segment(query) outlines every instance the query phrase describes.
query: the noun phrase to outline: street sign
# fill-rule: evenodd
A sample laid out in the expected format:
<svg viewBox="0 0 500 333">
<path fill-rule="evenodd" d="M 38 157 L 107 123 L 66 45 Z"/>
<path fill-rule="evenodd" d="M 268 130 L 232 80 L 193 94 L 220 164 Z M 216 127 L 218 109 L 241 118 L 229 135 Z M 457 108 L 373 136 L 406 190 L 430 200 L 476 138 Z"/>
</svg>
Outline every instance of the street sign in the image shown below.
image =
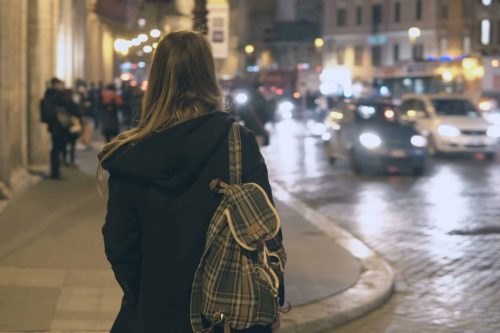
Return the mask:
<svg viewBox="0 0 500 333">
<path fill-rule="evenodd" d="M 387 36 L 385 35 L 370 35 L 367 37 L 367 41 L 368 45 L 382 45 L 387 44 L 388 40 Z"/>
<path fill-rule="evenodd" d="M 228 57 L 229 51 L 229 6 L 227 2 L 219 0 L 217 1 L 212 0 L 208 2 L 207 8 L 209 13 L 208 16 L 208 38 L 212 46 L 214 58 L 219 59 L 224 59 Z"/>
</svg>

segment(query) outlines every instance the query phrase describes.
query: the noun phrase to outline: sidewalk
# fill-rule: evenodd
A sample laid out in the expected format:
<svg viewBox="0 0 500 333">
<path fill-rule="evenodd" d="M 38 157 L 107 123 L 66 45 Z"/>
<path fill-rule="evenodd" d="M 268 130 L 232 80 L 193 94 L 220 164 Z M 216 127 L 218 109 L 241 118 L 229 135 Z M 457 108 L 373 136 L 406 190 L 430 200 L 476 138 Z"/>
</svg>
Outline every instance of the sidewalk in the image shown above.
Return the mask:
<svg viewBox="0 0 500 333">
<path fill-rule="evenodd" d="M 61 332 L 108 331 L 121 302 L 121 294 L 105 259 L 100 228 L 103 222 L 105 211 L 105 201 L 99 198 L 95 190 L 95 178 L 76 170 L 65 170 L 66 181 L 42 181 L 7 206 L 0 216 L 0 332 L 41 331 Z M 285 242 L 289 258 L 286 275 L 287 300 L 292 304 L 293 310 L 283 316 L 283 332 L 315 332 L 328 328 L 365 313 L 385 300 L 392 287 L 392 271 L 361 243 L 319 216 L 273 183 L 278 209 L 282 216 Z"/>
</svg>

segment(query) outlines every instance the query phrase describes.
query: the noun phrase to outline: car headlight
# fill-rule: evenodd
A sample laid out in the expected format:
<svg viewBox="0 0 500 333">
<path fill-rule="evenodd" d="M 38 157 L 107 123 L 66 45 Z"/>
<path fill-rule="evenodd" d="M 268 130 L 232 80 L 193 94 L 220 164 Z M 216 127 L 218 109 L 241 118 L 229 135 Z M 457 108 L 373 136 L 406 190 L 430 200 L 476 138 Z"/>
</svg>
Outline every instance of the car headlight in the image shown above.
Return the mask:
<svg viewBox="0 0 500 333">
<path fill-rule="evenodd" d="M 487 136 L 494 138 L 500 138 L 500 126 L 490 126 L 487 131 Z"/>
<path fill-rule="evenodd" d="M 427 140 L 424 136 L 420 135 L 413 135 L 411 138 L 411 144 L 416 147 L 421 148 L 426 146 L 427 144 Z"/>
<path fill-rule="evenodd" d="M 248 102 L 249 98 L 248 94 L 244 92 L 240 92 L 235 95 L 234 99 L 236 103 L 242 105 Z"/>
<path fill-rule="evenodd" d="M 278 111 L 280 112 L 284 112 L 289 113 L 293 110 L 294 106 L 294 105 L 292 102 L 288 101 L 283 101 L 278 104 Z"/>
<path fill-rule="evenodd" d="M 460 135 L 460 130 L 454 126 L 450 125 L 440 125 L 437 130 L 439 135 L 445 137 L 455 137 Z"/>
<path fill-rule="evenodd" d="M 360 135 L 359 140 L 361 144 L 365 147 L 369 149 L 375 149 L 381 146 L 382 142 L 381 138 L 377 135 L 372 133 L 364 133 Z"/>
</svg>

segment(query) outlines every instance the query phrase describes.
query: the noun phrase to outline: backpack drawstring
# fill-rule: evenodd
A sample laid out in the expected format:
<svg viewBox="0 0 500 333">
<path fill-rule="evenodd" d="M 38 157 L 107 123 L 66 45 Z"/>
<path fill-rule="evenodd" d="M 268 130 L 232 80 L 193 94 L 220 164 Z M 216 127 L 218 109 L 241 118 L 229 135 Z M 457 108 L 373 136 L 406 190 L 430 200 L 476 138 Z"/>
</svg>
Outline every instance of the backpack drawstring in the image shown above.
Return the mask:
<svg viewBox="0 0 500 333">
<path fill-rule="evenodd" d="M 217 178 L 218 179 L 213 179 L 209 184 L 210 189 L 213 193 L 214 192 L 221 194 L 224 194 L 230 186 L 230 185 Z"/>
</svg>

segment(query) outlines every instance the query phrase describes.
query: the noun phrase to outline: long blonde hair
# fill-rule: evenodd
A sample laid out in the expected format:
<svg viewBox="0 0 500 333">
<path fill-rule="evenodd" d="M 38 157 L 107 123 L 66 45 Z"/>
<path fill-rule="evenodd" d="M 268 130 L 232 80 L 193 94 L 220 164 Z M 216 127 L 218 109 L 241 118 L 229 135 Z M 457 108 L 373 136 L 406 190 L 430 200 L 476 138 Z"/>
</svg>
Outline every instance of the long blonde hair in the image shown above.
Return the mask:
<svg viewBox="0 0 500 333">
<path fill-rule="evenodd" d="M 154 133 L 186 120 L 211 112 L 222 109 L 222 97 L 216 78 L 214 61 L 208 41 L 201 33 L 190 31 L 177 31 L 169 34 L 161 39 L 154 54 L 150 70 L 148 84 L 139 118 L 138 126 L 119 135 L 103 147 L 102 151 L 99 155 L 100 164 L 109 157 L 121 147 L 127 144 L 136 142 Z"/>
</svg>

